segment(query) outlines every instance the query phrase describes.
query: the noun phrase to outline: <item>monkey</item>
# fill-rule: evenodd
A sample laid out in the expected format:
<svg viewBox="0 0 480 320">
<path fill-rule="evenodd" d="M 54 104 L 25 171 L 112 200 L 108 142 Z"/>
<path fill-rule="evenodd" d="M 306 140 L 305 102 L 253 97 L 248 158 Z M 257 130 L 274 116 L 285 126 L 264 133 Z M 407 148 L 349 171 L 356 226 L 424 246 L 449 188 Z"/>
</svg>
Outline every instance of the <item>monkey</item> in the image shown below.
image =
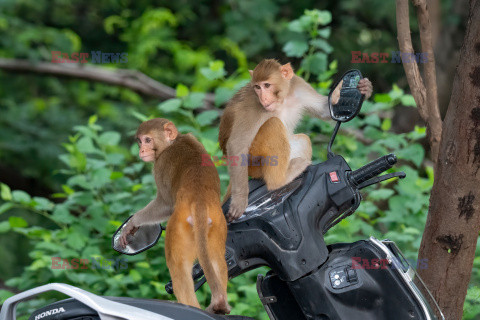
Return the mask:
<svg viewBox="0 0 480 320">
<path fill-rule="evenodd" d="M 228 275 L 225 257 L 227 229 L 227 224 L 220 205 L 220 180 L 215 166 L 202 166 L 202 155 L 208 154 L 202 144 L 192 134 L 180 134 L 174 124 L 166 119 L 157 118 L 141 123 L 136 133 L 136 139 L 139 146 L 139 157 L 146 162 L 154 162 L 153 173 L 157 188 L 157 196 L 147 206 L 135 213 L 124 228 L 120 237 L 120 244 L 125 247 L 128 243 L 127 235 L 143 225 L 156 224 L 168 220 L 165 242 L 165 251 L 167 266 L 171 275 L 174 294 L 180 303 L 200 308 L 194 289 L 194 285 L 191 273 L 194 261 L 198 260 L 203 269 L 212 293 L 211 303 L 206 311 L 222 314 L 230 313 L 231 308 L 227 300 L 227 287 Z"/>
<path fill-rule="evenodd" d="M 262 178 L 265 182 L 268 190 L 274 190 L 289 183 L 304 171 L 311 162 L 312 150 L 310 139 L 304 134 L 293 134 L 295 128 L 305 112 L 311 115 L 324 120 L 331 119 L 328 104 L 328 97 L 320 94 L 303 79 L 295 74 L 290 63 L 282 65 L 275 59 L 263 59 L 254 69 L 249 71 L 251 76 L 251 81 L 243 87 L 229 100 L 220 119 L 219 136 L 219 144 L 222 151 L 229 158 L 234 157 L 239 158 L 247 156 L 256 157 L 278 156 L 278 165 L 267 165 L 257 166 L 236 164 L 227 166 L 231 180 L 224 198 L 224 204 L 231 195 L 231 202 L 227 215 L 230 222 L 240 217 L 246 209 L 248 200 L 248 176 L 255 178 Z M 368 99 L 371 95 L 373 88 L 371 82 L 365 78 L 359 81 L 358 88 L 363 95 Z"/>
</svg>

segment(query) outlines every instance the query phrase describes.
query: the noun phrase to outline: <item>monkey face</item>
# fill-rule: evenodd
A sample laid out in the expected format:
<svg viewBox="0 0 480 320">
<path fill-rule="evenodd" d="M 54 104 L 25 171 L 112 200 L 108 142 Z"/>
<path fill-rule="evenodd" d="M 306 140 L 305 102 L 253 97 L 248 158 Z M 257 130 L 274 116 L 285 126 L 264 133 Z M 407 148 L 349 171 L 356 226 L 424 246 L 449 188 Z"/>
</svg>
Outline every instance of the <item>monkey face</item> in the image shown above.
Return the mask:
<svg viewBox="0 0 480 320">
<path fill-rule="evenodd" d="M 281 65 L 277 62 L 272 60 L 263 64 L 261 62 L 253 71 L 249 71 L 252 77 L 252 84 L 261 105 L 268 111 L 275 111 L 280 104 L 282 104 L 284 99 L 290 88 L 290 82 L 294 75 L 293 69 L 289 63 L 285 65 Z"/>
<path fill-rule="evenodd" d="M 254 89 L 258 97 L 260 102 L 264 108 L 268 111 L 275 111 L 275 102 L 278 102 L 278 90 L 276 89 L 277 85 L 268 81 L 263 81 L 254 84 Z"/>
<path fill-rule="evenodd" d="M 146 162 L 154 162 L 163 151 L 176 139 L 178 132 L 174 124 L 166 119 L 156 118 L 158 119 L 153 119 L 146 122 L 142 123 L 137 132 L 136 139 L 139 146 L 139 157 Z M 150 125 L 150 129 L 146 130 L 145 128 L 149 128 Z"/>
<path fill-rule="evenodd" d="M 137 142 L 139 146 L 139 156 L 143 161 L 147 162 L 151 162 L 155 161 L 156 158 L 155 153 L 156 150 L 155 145 L 155 138 L 150 134 L 145 134 L 137 136 Z"/>
</svg>

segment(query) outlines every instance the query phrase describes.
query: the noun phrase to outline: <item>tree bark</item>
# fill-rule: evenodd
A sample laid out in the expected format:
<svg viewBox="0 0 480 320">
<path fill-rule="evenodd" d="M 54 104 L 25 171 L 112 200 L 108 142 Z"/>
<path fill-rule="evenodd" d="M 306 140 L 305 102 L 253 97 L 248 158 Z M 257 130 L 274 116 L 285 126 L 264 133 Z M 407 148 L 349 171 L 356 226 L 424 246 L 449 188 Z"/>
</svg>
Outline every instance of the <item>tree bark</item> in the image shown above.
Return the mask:
<svg viewBox="0 0 480 320">
<path fill-rule="evenodd" d="M 455 0 L 448 9 L 448 18 L 456 17 L 463 23 L 454 23 L 444 18 L 442 24 L 436 43 L 434 41 L 434 47 L 437 75 L 438 91 L 439 107 L 441 115 L 445 116 L 451 96 L 453 80 L 455 75 L 456 67 L 459 61 L 460 48 L 462 45 L 463 37 L 465 33 L 465 24 L 462 22 L 467 20 L 469 5 L 469 0 Z M 430 5 L 428 8 L 430 13 Z"/>
<path fill-rule="evenodd" d="M 422 51 L 427 54 L 427 61 L 424 65 L 424 71 L 425 85 L 416 62 L 403 62 L 404 69 L 406 74 L 409 86 L 418 108 L 420 115 L 426 124 L 427 130 L 427 136 L 431 149 L 431 158 L 434 163 L 437 161 L 440 141 L 442 132 L 442 122 L 438 106 L 435 61 L 433 50 L 432 30 L 425 0 L 412 0 L 413 3 L 417 10 L 418 21 L 419 23 Z M 399 46 L 402 53 L 414 53 L 410 31 L 408 0 L 396 0 L 396 11 L 398 38 Z"/>
<path fill-rule="evenodd" d="M 426 63 L 423 64 L 424 77 L 426 88 L 426 106 L 428 115 L 427 116 L 428 129 L 430 130 L 430 137 L 431 153 L 433 162 L 436 163 L 438 158 L 439 148 L 442 131 L 442 122 L 438 104 L 437 83 L 436 76 L 435 57 L 433 49 L 433 33 L 426 2 L 425 0 L 412 0 L 413 3 L 417 11 L 422 52 L 427 54 L 428 59 Z"/>
<path fill-rule="evenodd" d="M 423 235 L 418 259 L 428 259 L 428 268 L 420 271 L 421 276 L 435 297 L 447 319 L 461 319 L 465 297 L 470 279 L 480 226 L 480 118 L 480 0 L 472 0 L 470 4 L 470 12 L 467 24 L 467 28 L 453 85 L 452 95 L 444 122 L 440 150 L 425 231 Z"/>
</svg>

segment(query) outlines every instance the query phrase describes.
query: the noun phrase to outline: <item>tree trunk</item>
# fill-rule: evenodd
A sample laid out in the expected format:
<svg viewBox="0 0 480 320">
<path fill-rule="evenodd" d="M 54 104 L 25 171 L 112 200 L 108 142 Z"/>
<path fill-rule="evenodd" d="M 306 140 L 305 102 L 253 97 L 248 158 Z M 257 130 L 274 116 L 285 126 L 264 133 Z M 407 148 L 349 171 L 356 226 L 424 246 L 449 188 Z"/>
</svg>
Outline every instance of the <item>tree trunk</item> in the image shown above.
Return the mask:
<svg viewBox="0 0 480 320">
<path fill-rule="evenodd" d="M 443 125 L 442 135 L 435 179 L 430 200 L 430 207 L 419 253 L 419 259 L 428 259 L 428 269 L 420 270 L 420 274 L 435 297 L 447 319 L 461 319 L 463 306 L 472 269 L 478 235 L 480 230 L 480 112 L 480 0 L 471 0 L 467 28 L 453 85 L 453 89 L 447 113 Z"/>
<path fill-rule="evenodd" d="M 424 79 L 421 77 L 418 65 L 415 61 L 411 62 L 402 61 L 412 95 L 414 98 L 420 115 L 426 124 L 427 132 L 427 136 L 431 149 L 431 158 L 434 163 L 437 161 L 442 130 L 442 122 L 438 107 L 437 90 L 435 66 L 435 60 L 433 52 L 432 36 L 432 32 L 427 5 L 425 0 L 412 0 L 417 12 L 420 34 L 422 51 L 428 55 L 427 61 L 424 65 Z M 409 11 L 408 0 L 396 0 L 396 20 L 399 46 L 402 53 L 407 53 L 414 54 L 414 50 L 412 44 L 409 20 Z"/>
</svg>

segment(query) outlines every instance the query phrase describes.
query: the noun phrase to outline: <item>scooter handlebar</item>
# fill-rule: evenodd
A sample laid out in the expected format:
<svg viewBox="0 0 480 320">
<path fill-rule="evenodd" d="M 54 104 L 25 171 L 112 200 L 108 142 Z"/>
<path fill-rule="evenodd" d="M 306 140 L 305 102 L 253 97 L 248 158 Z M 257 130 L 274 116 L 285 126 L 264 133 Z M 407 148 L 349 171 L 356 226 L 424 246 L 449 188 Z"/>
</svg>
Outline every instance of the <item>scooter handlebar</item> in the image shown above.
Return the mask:
<svg viewBox="0 0 480 320">
<path fill-rule="evenodd" d="M 397 157 L 393 154 L 389 154 L 375 160 L 356 170 L 351 172 L 350 177 L 351 182 L 356 186 L 370 179 L 391 168 L 397 161 Z"/>
</svg>

